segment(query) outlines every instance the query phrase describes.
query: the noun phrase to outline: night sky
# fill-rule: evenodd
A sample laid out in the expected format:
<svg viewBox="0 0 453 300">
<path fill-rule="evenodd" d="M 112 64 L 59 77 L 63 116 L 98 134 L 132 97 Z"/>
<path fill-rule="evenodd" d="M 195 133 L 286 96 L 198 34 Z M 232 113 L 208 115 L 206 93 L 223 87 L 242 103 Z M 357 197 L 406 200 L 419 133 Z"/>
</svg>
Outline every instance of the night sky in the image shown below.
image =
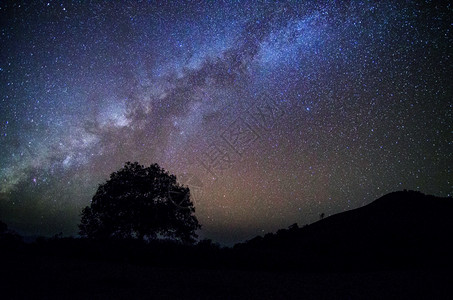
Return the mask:
<svg viewBox="0 0 453 300">
<path fill-rule="evenodd" d="M 138 1 L 0 1 L 0 219 L 23 235 L 76 235 L 81 209 L 89 203 L 98 186 L 127 161 L 137 161 L 145 165 L 157 163 L 190 187 L 198 219 L 203 226 L 199 236 L 230 244 L 297 223 L 301 225 L 317 221 L 321 212 L 329 215 L 362 206 L 389 192 L 405 189 L 441 196 L 451 196 L 453 192 L 451 168 L 453 164 L 452 79 L 452 7 L 429 1 L 324 1 L 306 3 L 278 1 Z"/>
</svg>

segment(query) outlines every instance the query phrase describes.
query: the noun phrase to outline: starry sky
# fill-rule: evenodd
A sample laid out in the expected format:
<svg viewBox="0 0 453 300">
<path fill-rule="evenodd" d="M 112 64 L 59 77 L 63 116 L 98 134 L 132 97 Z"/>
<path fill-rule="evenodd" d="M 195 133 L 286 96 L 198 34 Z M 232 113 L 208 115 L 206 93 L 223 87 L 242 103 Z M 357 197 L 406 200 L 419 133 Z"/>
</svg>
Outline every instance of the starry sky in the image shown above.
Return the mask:
<svg viewBox="0 0 453 300">
<path fill-rule="evenodd" d="M 452 196 L 452 176 L 452 6 L 430 1 L 65 1 L 0 1 L 0 219 L 24 235 L 76 235 L 82 207 L 88 205 L 98 186 L 127 161 L 137 161 L 145 165 L 157 163 L 190 187 L 197 217 L 203 226 L 199 236 L 230 244 L 297 223 L 301 225 L 318 220 L 320 212 L 329 215 L 365 205 L 388 192 L 410 189 L 440 196 Z"/>
</svg>

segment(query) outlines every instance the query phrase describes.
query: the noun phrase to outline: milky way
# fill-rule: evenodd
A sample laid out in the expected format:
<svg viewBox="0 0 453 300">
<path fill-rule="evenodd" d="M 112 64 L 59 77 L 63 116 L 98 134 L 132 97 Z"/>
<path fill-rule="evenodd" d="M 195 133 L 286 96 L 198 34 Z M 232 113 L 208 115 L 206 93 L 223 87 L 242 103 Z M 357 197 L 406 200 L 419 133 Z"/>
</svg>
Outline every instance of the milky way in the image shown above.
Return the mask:
<svg viewBox="0 0 453 300">
<path fill-rule="evenodd" d="M 146 165 L 157 162 L 191 188 L 197 216 L 203 225 L 200 235 L 227 244 L 297 223 L 301 225 L 317 220 L 322 212 L 327 215 L 362 206 L 391 191 L 409 189 L 447 197 L 453 192 L 451 171 L 452 161 L 452 7 L 421 1 L 377 1 L 263 2 L 241 1 L 141 2 L 53 1 L 3 1 L 0 5 L 1 32 L 0 41 L 0 218 L 22 234 L 33 235 L 76 234 L 81 209 L 88 204 L 98 185 L 127 161 L 136 161 Z"/>
</svg>

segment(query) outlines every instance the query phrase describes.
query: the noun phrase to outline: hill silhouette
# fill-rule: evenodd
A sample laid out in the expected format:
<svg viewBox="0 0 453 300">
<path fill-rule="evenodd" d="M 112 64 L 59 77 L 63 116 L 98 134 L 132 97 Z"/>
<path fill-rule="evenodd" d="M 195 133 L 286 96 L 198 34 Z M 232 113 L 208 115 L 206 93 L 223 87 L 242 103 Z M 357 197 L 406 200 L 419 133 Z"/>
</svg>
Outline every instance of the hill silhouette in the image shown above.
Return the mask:
<svg viewBox="0 0 453 300">
<path fill-rule="evenodd" d="M 419 192 L 411 191 L 403 191 L 388 194 L 363 207 L 326 217 L 315 223 L 298 228 L 296 224 L 285 230 L 280 230 L 275 234 L 268 234 L 263 237 L 257 237 L 235 246 L 237 250 L 248 252 L 251 257 L 272 255 L 272 257 L 280 257 L 286 262 L 279 262 L 275 261 L 275 265 L 305 268 L 342 268 L 374 268 L 441 266 L 449 262 L 453 248 L 450 240 L 453 235 L 453 199 L 425 195 Z M 253 256 L 250 252 L 257 252 Z"/>
<path fill-rule="evenodd" d="M 62 299 L 71 294 L 73 299 L 97 298 L 102 299 L 149 298 L 152 294 L 154 298 L 217 299 L 267 298 L 306 299 L 363 299 L 372 296 L 379 299 L 451 298 L 452 293 L 449 282 L 452 263 L 451 254 L 453 249 L 450 240 L 453 235 L 453 199 L 428 196 L 418 192 L 407 191 L 388 194 L 363 207 L 326 217 L 319 221 L 301 228 L 295 224 L 274 234 L 267 234 L 236 245 L 232 248 L 223 248 L 209 240 L 202 241 L 195 245 L 176 243 L 167 240 L 148 243 L 138 240 L 114 240 L 104 241 L 56 236 L 50 239 L 40 238 L 30 244 L 19 242 L 17 236 L 7 230 L 6 224 L 2 225 L 0 240 L 1 261 L 0 284 L 2 299 Z"/>
</svg>

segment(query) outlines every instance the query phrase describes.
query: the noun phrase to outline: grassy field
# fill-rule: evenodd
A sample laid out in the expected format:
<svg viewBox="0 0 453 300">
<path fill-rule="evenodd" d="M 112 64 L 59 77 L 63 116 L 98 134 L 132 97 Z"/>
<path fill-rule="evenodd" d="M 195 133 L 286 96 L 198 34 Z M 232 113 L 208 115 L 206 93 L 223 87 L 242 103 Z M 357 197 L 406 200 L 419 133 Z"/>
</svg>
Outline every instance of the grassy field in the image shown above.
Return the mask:
<svg viewBox="0 0 453 300">
<path fill-rule="evenodd" d="M 299 272 L 269 272 L 263 271 L 154 268 L 150 266 L 140 266 L 121 263 L 92 261 L 45 256 L 1 256 L 1 299 L 429 299 L 447 299 L 452 296 L 451 289 L 451 274 L 447 275 L 448 271 L 390 271 L 353 273 Z"/>
</svg>

